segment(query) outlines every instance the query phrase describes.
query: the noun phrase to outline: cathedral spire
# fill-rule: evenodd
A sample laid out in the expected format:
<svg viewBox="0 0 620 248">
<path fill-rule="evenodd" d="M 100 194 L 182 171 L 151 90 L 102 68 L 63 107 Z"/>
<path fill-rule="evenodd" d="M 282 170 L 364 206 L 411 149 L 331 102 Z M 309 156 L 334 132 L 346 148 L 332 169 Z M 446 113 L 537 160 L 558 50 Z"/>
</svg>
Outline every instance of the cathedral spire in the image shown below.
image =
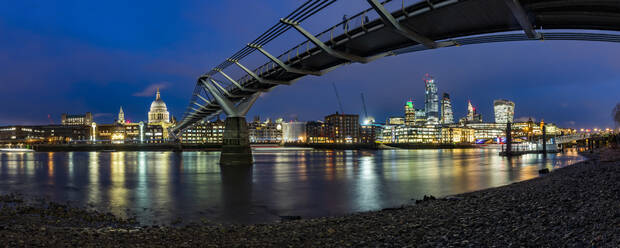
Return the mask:
<svg viewBox="0 0 620 248">
<path fill-rule="evenodd" d="M 122 106 L 121 106 L 119 111 L 118 118 L 117 122 L 121 124 L 125 123 L 124 112 Z"/>
<path fill-rule="evenodd" d="M 158 87 L 157 89 L 156 100 L 161 100 L 160 93 L 160 91 Z"/>
</svg>

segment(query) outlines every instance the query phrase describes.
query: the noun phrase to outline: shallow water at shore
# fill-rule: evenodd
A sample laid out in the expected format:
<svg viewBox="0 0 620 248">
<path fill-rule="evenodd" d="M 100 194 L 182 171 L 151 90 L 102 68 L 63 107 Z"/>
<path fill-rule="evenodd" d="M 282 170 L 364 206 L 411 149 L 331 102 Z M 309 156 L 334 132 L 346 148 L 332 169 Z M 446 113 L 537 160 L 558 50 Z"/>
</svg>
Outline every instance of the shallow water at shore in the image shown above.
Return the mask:
<svg viewBox="0 0 620 248">
<path fill-rule="evenodd" d="M 218 166 L 219 152 L 89 152 L 45 153 L 0 153 L 0 193 L 21 193 L 28 196 L 43 197 L 60 202 L 69 201 L 79 206 L 90 206 L 124 217 L 134 213 L 142 224 L 169 223 L 180 218 L 185 222 L 207 219 L 220 222 L 253 223 L 276 221 L 282 216 L 298 215 L 304 217 L 335 215 L 374 210 L 411 203 L 425 195 L 443 196 L 499 186 L 536 177 L 540 168 L 554 169 L 583 160 L 575 151 L 546 156 L 532 154 L 510 159 L 498 156 L 498 150 L 472 149 L 448 150 L 325 151 L 255 151 L 256 164 L 251 167 L 222 167 Z"/>
</svg>

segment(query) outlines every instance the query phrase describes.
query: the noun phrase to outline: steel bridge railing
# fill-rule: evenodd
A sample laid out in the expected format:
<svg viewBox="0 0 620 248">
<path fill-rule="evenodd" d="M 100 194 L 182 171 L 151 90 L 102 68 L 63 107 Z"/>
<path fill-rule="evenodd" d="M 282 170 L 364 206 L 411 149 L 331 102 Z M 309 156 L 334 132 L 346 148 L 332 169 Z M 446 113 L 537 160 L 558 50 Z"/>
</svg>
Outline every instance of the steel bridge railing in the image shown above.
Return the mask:
<svg viewBox="0 0 620 248">
<path fill-rule="evenodd" d="M 198 78 L 197 82 L 188 106 L 180 123 L 173 128 L 173 133 L 178 134 L 199 120 L 211 118 L 220 114 L 221 109 L 209 92 L 204 89 L 202 80 L 209 80 L 219 73 L 257 51 L 257 47 L 245 46 L 220 64 Z M 522 33 L 518 33 L 483 35 L 443 40 L 436 42 L 450 42 L 451 46 L 458 46 L 489 43 L 535 40 L 568 40 L 614 42 L 620 42 L 620 34 L 563 32 L 541 32 L 541 38 L 530 38 Z M 315 36 L 329 47 L 333 47 L 365 33 L 385 27 L 379 15 L 373 8 L 368 8 L 326 29 Z M 450 0 L 442 1 L 426 7 L 413 8 L 411 7 L 426 0 L 387 0 L 380 3 L 399 21 L 412 16 L 423 14 L 431 10 L 459 2 L 459 0 Z M 286 65 L 301 64 L 306 59 L 320 52 L 322 50 L 309 40 L 305 40 L 287 51 L 276 57 Z M 284 18 L 297 23 L 301 23 L 336 2 L 338 0 L 308 0 Z M 265 46 L 291 29 L 290 25 L 278 22 L 250 43 L 259 47 Z M 285 71 L 285 69 L 273 61 L 269 60 L 251 71 L 263 79 Z M 405 48 L 394 50 L 388 55 L 395 55 L 432 49 L 424 45 L 419 44 Z M 258 82 L 255 78 L 247 73 L 236 80 L 241 87 L 248 87 Z M 229 96 L 240 86 L 221 82 L 225 85 L 217 90 L 224 94 Z M 244 96 L 231 96 L 235 102 L 242 100 Z"/>
</svg>

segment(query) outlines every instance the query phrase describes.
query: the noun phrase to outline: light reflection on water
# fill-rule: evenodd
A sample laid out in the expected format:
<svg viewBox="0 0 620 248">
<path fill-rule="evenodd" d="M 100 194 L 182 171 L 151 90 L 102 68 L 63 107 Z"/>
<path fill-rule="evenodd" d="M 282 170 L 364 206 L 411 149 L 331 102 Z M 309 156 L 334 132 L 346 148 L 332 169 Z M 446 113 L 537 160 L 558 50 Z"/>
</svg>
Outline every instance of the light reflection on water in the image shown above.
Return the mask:
<svg viewBox="0 0 620 248">
<path fill-rule="evenodd" d="M 128 212 L 135 213 L 142 224 L 168 223 L 180 217 L 187 221 L 199 221 L 203 218 L 220 222 L 252 223 L 278 220 L 281 215 L 299 215 L 305 217 L 340 215 L 353 212 L 374 210 L 411 203 L 426 194 L 443 196 L 503 185 L 536 177 L 540 168 L 554 169 L 583 160 L 573 149 L 565 153 L 544 157 L 535 153 L 510 159 L 498 156 L 498 150 L 455 149 L 449 150 L 322 151 L 283 151 L 255 152 L 255 165 L 246 167 L 219 167 L 219 152 L 80 152 L 58 153 L 0 153 L 0 193 L 17 192 L 36 197 L 42 196 L 60 202 L 70 201 L 81 206 L 90 206 L 125 217 Z"/>
</svg>

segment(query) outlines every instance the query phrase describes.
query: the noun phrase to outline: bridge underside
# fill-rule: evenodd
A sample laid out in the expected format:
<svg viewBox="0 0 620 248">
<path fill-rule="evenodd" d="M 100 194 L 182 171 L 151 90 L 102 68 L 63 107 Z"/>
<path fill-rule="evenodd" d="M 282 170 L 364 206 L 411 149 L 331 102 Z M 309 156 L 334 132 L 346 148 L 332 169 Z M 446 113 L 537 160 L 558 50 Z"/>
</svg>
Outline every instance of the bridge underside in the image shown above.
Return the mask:
<svg viewBox="0 0 620 248">
<path fill-rule="evenodd" d="M 267 91 L 276 86 L 289 84 L 307 75 L 321 75 L 339 66 L 354 62 L 366 63 L 381 57 L 444 47 L 495 42 L 530 40 L 572 40 L 620 42 L 620 36 L 612 32 L 599 31 L 620 31 L 620 1 L 614 0 L 437 0 L 421 1 L 381 14 L 382 7 L 401 0 L 389 1 L 385 4 L 373 5 L 374 0 L 366 0 L 369 4 L 369 9 L 338 24 L 317 35 L 305 34 L 308 40 L 277 57 L 269 55 L 263 48 L 271 39 L 259 37 L 256 42 L 243 49 L 211 71 L 200 77 L 189 107 L 182 121 L 173 130 L 177 134 L 197 121 L 219 115 L 222 110 L 222 103 L 213 97 L 213 93 L 223 95 L 234 104 L 245 102 L 258 92 Z M 252 71 L 244 67 L 242 59 L 252 52 L 264 53 L 267 63 Z M 273 26 L 284 32 L 298 32 L 304 35 L 303 20 L 286 19 Z M 230 66 L 239 67 L 246 71 L 247 75 L 236 80 L 229 77 L 224 71 Z M 220 73 L 233 83 L 228 85 L 213 78 Z M 597 30 L 597 32 L 560 32 L 556 30 Z M 519 31 L 510 33 L 501 32 Z"/>
</svg>

